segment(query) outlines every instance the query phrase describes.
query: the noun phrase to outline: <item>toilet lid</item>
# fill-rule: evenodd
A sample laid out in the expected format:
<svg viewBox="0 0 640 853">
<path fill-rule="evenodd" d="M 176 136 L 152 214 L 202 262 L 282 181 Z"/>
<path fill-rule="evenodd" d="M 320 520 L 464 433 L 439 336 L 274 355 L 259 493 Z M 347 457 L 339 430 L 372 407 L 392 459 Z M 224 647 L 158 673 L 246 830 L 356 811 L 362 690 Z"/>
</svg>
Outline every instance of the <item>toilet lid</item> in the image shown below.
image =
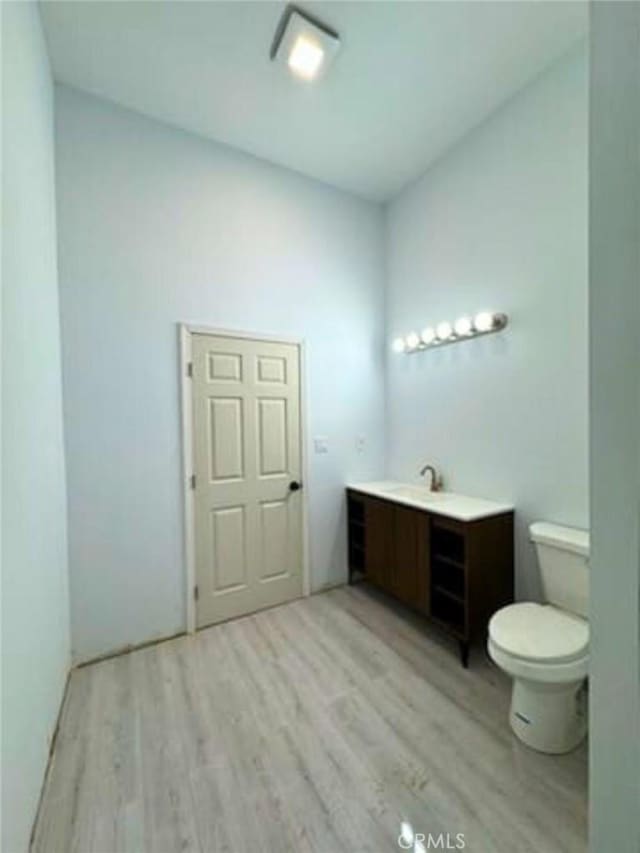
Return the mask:
<svg viewBox="0 0 640 853">
<path fill-rule="evenodd" d="M 492 641 L 506 653 L 527 659 L 545 662 L 558 662 L 571 660 L 583 656 L 588 649 L 589 631 L 588 622 L 584 619 L 560 610 L 553 606 L 534 603 L 522 603 L 507 606 L 494 614 L 489 623 L 489 635 Z"/>
</svg>

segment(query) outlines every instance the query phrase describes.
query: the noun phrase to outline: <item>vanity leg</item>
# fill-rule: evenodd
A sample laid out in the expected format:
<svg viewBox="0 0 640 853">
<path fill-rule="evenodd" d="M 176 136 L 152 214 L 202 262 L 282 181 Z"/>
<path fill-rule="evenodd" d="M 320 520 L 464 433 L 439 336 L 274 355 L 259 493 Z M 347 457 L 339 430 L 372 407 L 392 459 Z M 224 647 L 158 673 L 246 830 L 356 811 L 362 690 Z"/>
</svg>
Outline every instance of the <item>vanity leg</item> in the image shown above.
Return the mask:
<svg viewBox="0 0 640 853">
<path fill-rule="evenodd" d="M 468 668 L 469 650 L 469 643 L 460 639 L 459 643 L 460 651 L 460 657 L 462 665 L 465 669 Z"/>
</svg>

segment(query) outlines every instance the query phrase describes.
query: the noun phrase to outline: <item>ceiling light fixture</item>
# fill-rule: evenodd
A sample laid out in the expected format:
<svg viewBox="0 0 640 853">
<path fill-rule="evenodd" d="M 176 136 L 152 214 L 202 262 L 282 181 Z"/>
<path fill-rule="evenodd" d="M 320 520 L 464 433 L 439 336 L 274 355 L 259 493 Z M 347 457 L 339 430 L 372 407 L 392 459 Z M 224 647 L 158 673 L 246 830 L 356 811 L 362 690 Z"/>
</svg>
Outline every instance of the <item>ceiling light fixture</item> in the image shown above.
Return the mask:
<svg viewBox="0 0 640 853">
<path fill-rule="evenodd" d="M 270 58 L 285 64 L 292 73 L 305 80 L 315 80 L 324 73 L 341 45 L 337 32 L 302 9 L 291 4 L 286 7 L 275 33 L 270 52 Z"/>
</svg>

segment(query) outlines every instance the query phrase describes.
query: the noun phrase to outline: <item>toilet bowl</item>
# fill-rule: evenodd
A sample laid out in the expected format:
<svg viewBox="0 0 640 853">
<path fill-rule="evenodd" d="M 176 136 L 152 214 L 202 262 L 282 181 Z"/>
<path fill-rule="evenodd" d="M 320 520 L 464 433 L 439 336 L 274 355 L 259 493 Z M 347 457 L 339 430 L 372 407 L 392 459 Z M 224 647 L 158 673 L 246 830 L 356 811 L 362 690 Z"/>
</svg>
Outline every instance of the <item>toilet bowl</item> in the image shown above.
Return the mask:
<svg viewBox="0 0 640 853">
<path fill-rule="evenodd" d="M 531 748 L 548 753 L 563 753 L 574 749 L 587 734 L 586 680 L 589 661 L 589 626 L 587 621 L 589 540 L 587 532 L 539 522 L 530 527 L 531 538 L 536 546 L 547 604 L 525 602 L 506 606 L 493 615 L 489 624 L 488 651 L 491 659 L 514 679 L 510 715 L 510 725 L 516 735 Z"/>
<path fill-rule="evenodd" d="M 585 681 L 588 670 L 588 623 L 584 619 L 565 612 L 553 606 L 533 603 L 523 603 L 509 606 L 496 613 L 489 624 L 489 655 L 514 680 L 509 722 L 516 735 L 529 746 L 537 750 L 550 753 L 560 753 L 569 751 L 577 746 L 585 736 L 587 728 Z"/>
</svg>

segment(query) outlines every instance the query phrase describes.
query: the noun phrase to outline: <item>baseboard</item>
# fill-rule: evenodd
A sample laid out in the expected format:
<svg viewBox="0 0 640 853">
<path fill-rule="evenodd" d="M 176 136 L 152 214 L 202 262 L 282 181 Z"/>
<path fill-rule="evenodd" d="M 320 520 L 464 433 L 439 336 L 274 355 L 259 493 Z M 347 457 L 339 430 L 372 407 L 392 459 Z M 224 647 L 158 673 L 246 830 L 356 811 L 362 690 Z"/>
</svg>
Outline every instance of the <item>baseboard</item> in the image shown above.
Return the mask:
<svg viewBox="0 0 640 853">
<path fill-rule="evenodd" d="M 97 656 L 79 662 L 74 665 L 72 669 L 78 669 L 107 660 L 125 655 L 152 646 L 167 642 L 186 635 L 186 631 L 182 630 L 171 635 L 159 637 L 135 644 L 128 644 Z"/>
<path fill-rule="evenodd" d="M 107 660 L 125 655 L 133 652 L 176 639 L 180 637 L 188 636 L 188 631 L 182 630 L 174 634 L 156 638 L 136 644 L 128 644 L 108 652 L 87 659 L 74 664 L 73 669 L 79 669 Z M 309 595 L 317 595 L 346 585 L 346 581 L 338 581 L 328 583 L 310 592 Z M 200 630 L 215 626 L 203 626 L 203 628 L 196 628 L 196 633 Z M 273 606 L 276 607 L 282 606 L 281 603 Z M 232 621 L 240 616 L 232 619 L 222 621 Z M 255 613 L 244 614 L 247 615 L 255 615 Z"/>
<path fill-rule="evenodd" d="M 311 591 L 310 595 L 315 595 L 327 592 L 331 590 L 346 586 L 348 581 L 344 580 L 343 581 L 329 582 Z"/>
<path fill-rule="evenodd" d="M 35 814 L 29 839 L 29 851 L 31 851 L 35 838 L 35 834 L 39 819 L 45 792 L 53 757 L 55 750 L 61 722 L 63 711 L 67 698 L 72 668 L 69 668 L 66 675 L 65 682 L 55 723 L 50 740 L 46 765 Z"/>
</svg>

